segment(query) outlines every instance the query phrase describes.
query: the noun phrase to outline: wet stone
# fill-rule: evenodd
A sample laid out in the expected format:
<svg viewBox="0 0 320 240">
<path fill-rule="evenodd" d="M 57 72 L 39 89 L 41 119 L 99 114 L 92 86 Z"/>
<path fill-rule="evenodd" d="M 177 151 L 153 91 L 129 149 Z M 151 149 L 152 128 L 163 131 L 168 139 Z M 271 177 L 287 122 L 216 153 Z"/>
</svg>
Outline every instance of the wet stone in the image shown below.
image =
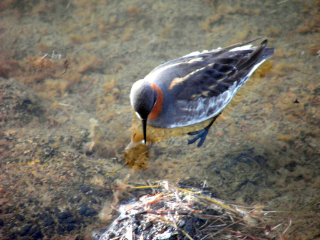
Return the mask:
<svg viewBox="0 0 320 240">
<path fill-rule="evenodd" d="M 77 228 L 76 227 L 74 224 L 67 224 L 66 229 L 68 232 L 72 231 Z"/>
<path fill-rule="evenodd" d="M 97 213 L 95 209 L 91 207 L 89 207 L 85 205 L 83 205 L 78 211 L 80 215 L 86 216 L 88 217 L 96 215 Z"/>
<path fill-rule="evenodd" d="M 43 225 L 46 226 L 51 226 L 55 224 L 55 223 L 54 219 L 50 216 L 47 217 L 43 219 Z"/>
<path fill-rule="evenodd" d="M 10 229 L 12 229 L 16 227 L 18 225 L 15 223 L 10 223 L 9 228 Z"/>
<path fill-rule="evenodd" d="M 58 213 L 56 214 L 59 222 L 60 223 L 64 222 L 64 221 L 70 217 L 72 217 L 72 214 L 69 212 L 60 212 L 62 213 Z"/>
<path fill-rule="evenodd" d="M 12 206 L 7 206 L 5 210 L 5 214 L 9 214 L 14 212 L 14 207 Z"/>
<path fill-rule="evenodd" d="M 55 234 L 55 228 L 53 227 L 47 227 L 46 229 L 45 227 L 44 233 L 45 231 L 45 235 L 49 237 Z M 50 237 L 49 239 L 51 239 Z"/>
<path fill-rule="evenodd" d="M 64 234 L 65 230 L 65 226 L 64 225 L 60 225 L 56 228 L 58 229 L 56 230 L 59 235 L 60 235 Z"/>
<path fill-rule="evenodd" d="M 18 221 L 22 221 L 26 218 L 20 214 L 16 214 L 15 216 L 15 220 L 16 218 Z"/>
<path fill-rule="evenodd" d="M 7 126 L 11 126 L 17 123 L 17 119 L 23 125 L 30 123 L 35 117 L 40 118 L 45 112 L 41 105 L 41 101 L 35 93 L 24 85 L 18 82 L 19 81 L 9 80 L 4 81 L 0 77 L 0 81 L 3 81 L 2 87 L 6 92 L 5 96 L 0 103 L 0 107 L 6 114 L 6 118 L 5 118 Z"/>
<path fill-rule="evenodd" d="M 46 147 L 43 149 L 43 153 L 45 157 L 50 157 L 54 156 L 55 150 L 54 148 L 50 147 Z"/>
<path fill-rule="evenodd" d="M 58 226 L 57 229 L 57 233 L 61 235 L 65 234 L 66 232 L 70 232 L 76 229 L 78 229 L 77 225 L 73 224 L 62 224 Z"/>
<path fill-rule="evenodd" d="M 84 193 L 86 193 L 90 191 L 91 189 L 89 187 L 85 187 L 83 186 L 79 188 L 81 189 L 80 190 Z"/>
<path fill-rule="evenodd" d="M 76 223 L 77 222 L 75 218 L 68 218 L 66 221 L 66 223 L 71 223 L 69 224 L 73 223 Z"/>
<path fill-rule="evenodd" d="M 94 152 L 92 151 L 87 150 L 85 153 L 87 157 L 88 156 L 89 157 L 93 155 Z"/>
<path fill-rule="evenodd" d="M 39 217 L 42 221 L 43 220 L 49 216 L 49 214 L 45 212 L 44 212 L 40 214 L 39 213 Z"/>
<path fill-rule="evenodd" d="M 50 207 L 46 207 L 43 209 L 47 212 L 52 213 L 52 211 Z"/>
<path fill-rule="evenodd" d="M 88 208 L 85 214 L 85 216 L 93 216 L 97 214 L 96 210 L 92 208 Z"/>
<path fill-rule="evenodd" d="M 94 198 L 92 198 L 90 199 L 91 203 L 96 204 L 100 203 Z"/>
<path fill-rule="evenodd" d="M 79 203 L 81 201 L 82 197 L 80 196 L 76 196 L 74 199 L 75 202 Z"/>
<path fill-rule="evenodd" d="M 26 236 L 29 232 L 32 226 L 30 224 L 26 224 L 28 225 L 24 225 L 23 228 L 22 226 L 19 232 L 19 235 L 22 236 Z"/>
<path fill-rule="evenodd" d="M 297 163 L 293 161 L 294 162 L 291 162 L 283 167 L 285 167 L 285 168 L 291 172 L 295 172 L 294 171 L 297 165 Z"/>
<path fill-rule="evenodd" d="M 12 239 L 17 239 L 16 234 L 17 233 L 12 232 L 8 234 L 7 238 L 11 240 L 11 239 L 14 240 Z"/>
<path fill-rule="evenodd" d="M 38 225 L 34 225 L 36 226 L 33 226 L 30 230 L 28 235 L 33 237 L 31 238 L 33 239 L 42 239 L 43 237 L 43 235 L 39 226 Z"/>
</svg>

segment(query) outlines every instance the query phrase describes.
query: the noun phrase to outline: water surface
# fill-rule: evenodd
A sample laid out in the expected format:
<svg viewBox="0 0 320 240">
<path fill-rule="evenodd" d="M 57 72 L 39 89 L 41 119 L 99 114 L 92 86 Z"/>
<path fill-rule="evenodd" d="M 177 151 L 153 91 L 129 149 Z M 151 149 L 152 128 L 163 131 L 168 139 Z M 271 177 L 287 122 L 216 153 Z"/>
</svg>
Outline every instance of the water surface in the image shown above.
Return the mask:
<svg viewBox="0 0 320 240">
<path fill-rule="evenodd" d="M 64 1 L 17 1 L 5 0 L 0 3 L 0 121 L 1 125 L 0 134 L 0 238 L 9 239 L 36 238 L 59 239 L 63 236 L 77 236 L 81 239 L 91 236 L 93 231 L 106 226 L 106 217 L 98 217 L 101 210 L 112 212 L 111 204 L 113 200 L 112 191 L 104 188 L 117 186 L 117 180 L 134 185 L 165 179 L 175 182 L 181 179 L 191 179 L 205 182 L 214 189 L 215 195 L 227 201 L 252 205 L 261 203 L 274 210 L 295 210 L 288 234 L 293 239 L 315 239 L 319 237 L 319 174 L 320 64 L 319 1 L 312 0 L 300 1 L 251 1 L 187 0 L 165 1 L 128 0 Z M 275 55 L 261 66 L 243 87 L 223 115 L 212 128 L 203 146 L 187 145 L 188 135 L 171 137 L 155 144 L 150 148 L 150 159 L 145 170 L 136 171 L 124 166 L 123 151 L 130 141 L 130 131 L 133 115 L 129 102 L 130 88 L 135 81 L 142 78 L 160 64 L 195 51 L 220 47 L 251 39 L 260 36 L 269 40 L 268 46 L 275 48 Z"/>
</svg>

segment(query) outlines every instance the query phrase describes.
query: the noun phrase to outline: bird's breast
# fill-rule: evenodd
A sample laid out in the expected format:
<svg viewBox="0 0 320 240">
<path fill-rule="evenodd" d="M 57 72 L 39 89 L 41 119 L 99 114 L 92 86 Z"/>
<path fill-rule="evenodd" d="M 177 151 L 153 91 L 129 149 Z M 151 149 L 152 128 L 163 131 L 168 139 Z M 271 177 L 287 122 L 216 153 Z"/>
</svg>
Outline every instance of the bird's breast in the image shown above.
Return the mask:
<svg viewBox="0 0 320 240">
<path fill-rule="evenodd" d="M 163 103 L 163 93 L 160 87 L 154 83 L 152 82 L 151 81 L 151 86 L 154 91 L 157 91 L 157 99 L 155 104 L 153 108 L 148 117 L 148 120 L 156 120 L 161 112 L 162 111 Z"/>
</svg>

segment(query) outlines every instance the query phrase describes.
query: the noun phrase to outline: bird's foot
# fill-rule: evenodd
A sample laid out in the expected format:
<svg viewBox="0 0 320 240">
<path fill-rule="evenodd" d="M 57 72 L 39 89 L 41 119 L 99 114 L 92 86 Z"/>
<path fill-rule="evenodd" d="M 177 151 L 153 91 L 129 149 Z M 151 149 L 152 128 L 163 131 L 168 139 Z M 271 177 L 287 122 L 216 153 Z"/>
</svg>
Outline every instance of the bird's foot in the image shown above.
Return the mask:
<svg viewBox="0 0 320 240">
<path fill-rule="evenodd" d="M 201 147 L 203 143 L 205 140 L 210 128 L 215 121 L 220 115 L 223 112 L 221 112 L 214 117 L 213 117 L 209 124 L 203 129 L 198 131 L 190 132 L 189 131 L 188 135 L 197 135 L 197 136 L 190 140 L 188 140 L 188 144 L 192 144 L 195 143 L 200 137 L 200 140 L 198 144 L 197 143 L 197 147 Z"/>
<path fill-rule="evenodd" d="M 197 136 L 190 140 L 188 140 L 188 144 L 192 144 L 196 142 L 199 138 L 200 140 L 197 145 L 197 147 L 201 147 L 206 138 L 207 135 L 209 131 L 209 128 L 205 128 L 203 129 L 198 131 L 190 132 L 189 131 L 188 135 L 197 135 Z"/>
</svg>

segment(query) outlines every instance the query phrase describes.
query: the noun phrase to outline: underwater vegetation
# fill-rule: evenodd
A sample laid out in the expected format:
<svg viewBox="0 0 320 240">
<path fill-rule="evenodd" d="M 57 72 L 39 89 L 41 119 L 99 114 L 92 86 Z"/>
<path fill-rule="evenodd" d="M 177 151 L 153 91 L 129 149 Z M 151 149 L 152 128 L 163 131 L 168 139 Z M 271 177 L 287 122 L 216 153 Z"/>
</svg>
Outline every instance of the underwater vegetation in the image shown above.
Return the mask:
<svg viewBox="0 0 320 240">
<path fill-rule="evenodd" d="M 118 215 L 116 209 L 120 203 L 141 196 L 141 192 L 133 196 L 132 192 L 122 191 L 116 194 L 118 185 L 151 186 L 147 183 L 165 179 L 173 183 L 185 178 L 192 183 L 199 181 L 208 183 L 215 197 L 240 205 L 252 206 L 263 205 L 273 210 L 291 212 L 291 225 L 284 237 L 295 239 L 316 239 L 319 235 L 319 144 L 320 129 L 319 66 L 319 1 L 232 1 L 189 0 L 181 1 L 126 1 L 106 0 L 86 1 L 2 0 L 0 4 L 0 230 L 0 239 L 91 239 L 93 231 L 107 227 Z M 208 135 L 202 149 L 188 146 L 186 132 L 199 130 L 200 126 L 166 132 L 161 129 L 149 129 L 150 146 L 137 146 L 137 150 L 125 158 L 124 151 L 130 142 L 139 143 L 143 137 L 139 120 L 134 116 L 129 103 L 130 88 L 134 82 L 145 76 L 155 67 L 167 61 L 200 49 L 210 49 L 257 37 L 265 36 L 276 50 L 274 57 L 260 66 L 218 119 Z"/>
</svg>

